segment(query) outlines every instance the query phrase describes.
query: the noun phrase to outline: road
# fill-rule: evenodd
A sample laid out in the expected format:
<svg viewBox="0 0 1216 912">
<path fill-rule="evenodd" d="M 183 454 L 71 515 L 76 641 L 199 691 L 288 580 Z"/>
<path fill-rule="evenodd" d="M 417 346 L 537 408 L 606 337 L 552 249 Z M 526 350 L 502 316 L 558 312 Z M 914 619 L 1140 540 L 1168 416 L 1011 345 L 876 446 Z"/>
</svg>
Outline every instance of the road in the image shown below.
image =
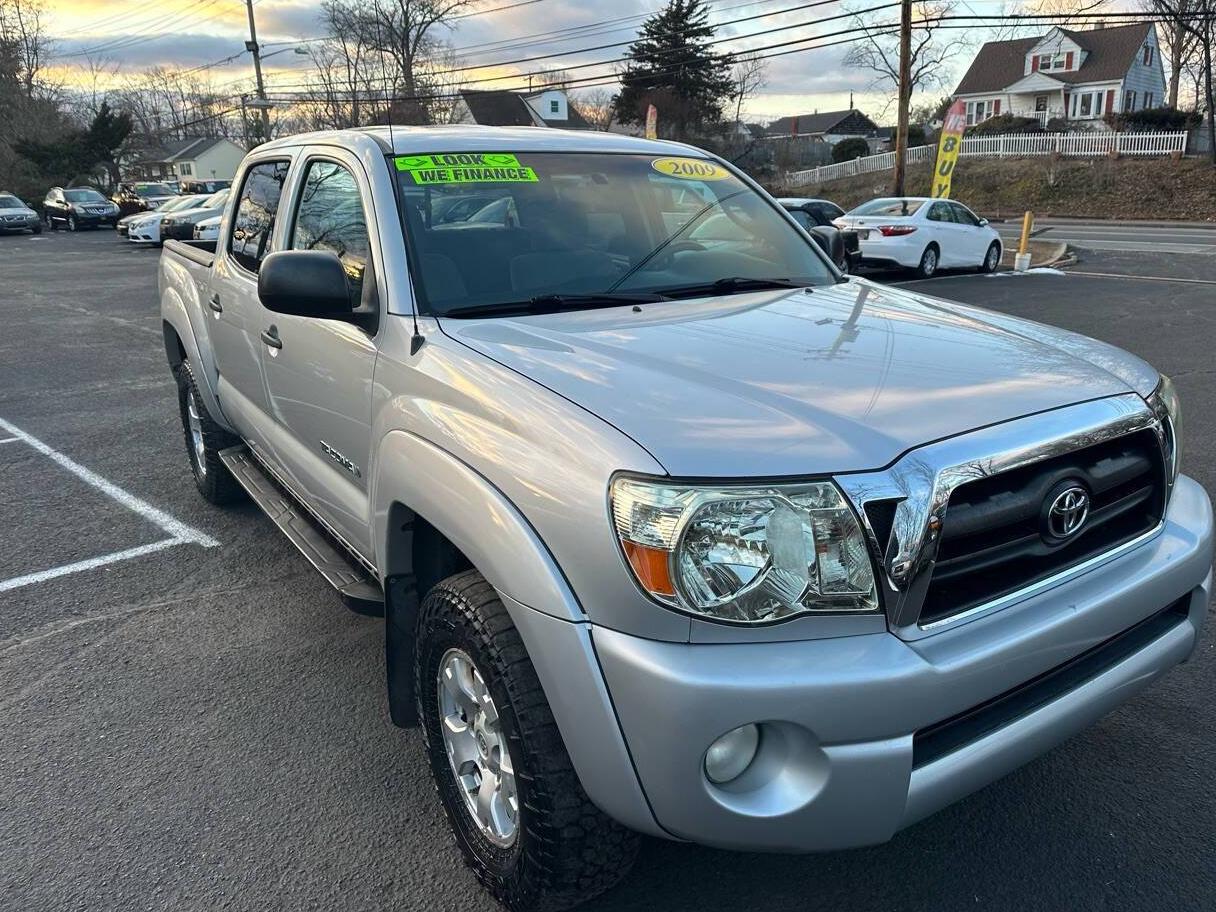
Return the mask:
<svg viewBox="0 0 1216 912">
<path fill-rule="evenodd" d="M 1097 252 L 1139 252 L 1147 249 L 1157 253 L 1216 255 L 1216 225 L 1179 225 L 1052 219 L 1036 220 L 1034 237 L 1045 240 L 1057 240 Z M 1021 224 L 1018 219 L 994 224 L 1008 246 L 1020 236 Z"/>
<path fill-rule="evenodd" d="M 155 305 L 155 253 L 131 249 L 102 232 L 0 240 L 0 417 L 9 429 L 0 435 L 0 909 L 21 912 L 456 910 L 496 910 L 461 864 L 428 779 L 418 733 L 390 727 L 382 689 L 382 622 L 343 610 L 320 579 L 253 507 L 217 511 L 202 502 L 192 488 Z M 1212 848 L 1216 787 L 1209 760 L 1216 748 L 1216 651 L 1210 626 L 1196 658 L 1083 734 L 1026 767 L 876 848 L 806 857 L 743 855 L 647 839 L 632 877 L 588 908 L 589 912 L 743 910 L 880 910 L 884 912 L 1209 910 L 1216 890 Z M 909 288 L 1062 325 L 1133 349 L 1175 376 L 1187 405 L 1184 467 L 1211 490 L 1216 483 L 1216 399 L 1210 355 L 1216 330 L 1210 287 L 1068 274 L 944 276 Z M 1088 252 L 1078 270 L 1169 275 L 1184 258 L 1190 275 L 1216 279 L 1216 260 L 1153 254 L 1127 265 L 1120 254 Z M 98 558 L 105 563 L 52 578 L 38 574 Z"/>
</svg>

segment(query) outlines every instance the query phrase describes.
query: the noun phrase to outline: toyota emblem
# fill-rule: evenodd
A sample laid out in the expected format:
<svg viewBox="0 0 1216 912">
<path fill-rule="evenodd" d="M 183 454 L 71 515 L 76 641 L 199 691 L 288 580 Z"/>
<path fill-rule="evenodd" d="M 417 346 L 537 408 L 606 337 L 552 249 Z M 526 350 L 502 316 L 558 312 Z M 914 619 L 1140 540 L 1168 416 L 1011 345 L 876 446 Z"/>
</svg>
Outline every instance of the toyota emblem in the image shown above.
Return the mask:
<svg viewBox="0 0 1216 912">
<path fill-rule="evenodd" d="M 1090 507 L 1090 498 L 1086 489 L 1078 484 L 1072 484 L 1058 493 L 1051 502 L 1046 515 L 1047 531 L 1051 537 L 1060 540 L 1070 538 L 1080 530 L 1087 519 Z"/>
</svg>

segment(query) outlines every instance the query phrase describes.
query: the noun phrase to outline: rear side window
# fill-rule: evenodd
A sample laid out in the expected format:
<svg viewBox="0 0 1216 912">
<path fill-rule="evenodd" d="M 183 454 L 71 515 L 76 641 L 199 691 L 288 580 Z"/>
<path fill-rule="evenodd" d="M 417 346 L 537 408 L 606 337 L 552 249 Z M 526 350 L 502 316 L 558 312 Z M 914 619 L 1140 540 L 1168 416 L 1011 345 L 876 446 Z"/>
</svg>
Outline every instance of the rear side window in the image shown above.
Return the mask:
<svg viewBox="0 0 1216 912">
<path fill-rule="evenodd" d="M 369 255 L 369 236 L 358 185 L 353 176 L 346 168 L 328 161 L 313 161 L 308 166 L 300 195 L 290 242 L 290 249 L 332 251 L 341 261 L 347 276 L 353 307 L 360 304 L 362 285 Z"/>
<path fill-rule="evenodd" d="M 289 161 L 258 162 L 246 174 L 234 215 L 228 251 L 240 265 L 249 271 L 258 272 L 262 258 L 267 254 L 284 183 L 290 166 Z"/>
</svg>

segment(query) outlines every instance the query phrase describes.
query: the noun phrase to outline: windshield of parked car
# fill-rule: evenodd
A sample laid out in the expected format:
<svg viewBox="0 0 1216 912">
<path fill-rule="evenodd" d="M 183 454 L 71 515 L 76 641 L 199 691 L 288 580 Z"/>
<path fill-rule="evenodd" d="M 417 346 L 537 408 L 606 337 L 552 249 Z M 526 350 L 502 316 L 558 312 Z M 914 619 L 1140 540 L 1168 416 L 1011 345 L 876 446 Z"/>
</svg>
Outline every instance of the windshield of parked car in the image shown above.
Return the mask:
<svg viewBox="0 0 1216 912">
<path fill-rule="evenodd" d="M 16 208 L 23 209 L 28 208 L 20 200 L 15 197 L 10 195 L 0 194 L 0 209 L 11 209 Z"/>
<path fill-rule="evenodd" d="M 847 215 L 863 216 L 868 215 L 875 215 L 887 217 L 909 217 L 915 214 L 924 204 L 924 200 L 894 198 L 896 199 L 877 199 L 863 204 L 850 211 Z"/>
<path fill-rule="evenodd" d="M 158 210 L 159 213 L 170 212 L 195 208 L 199 207 L 207 197 L 204 195 L 194 195 L 179 197 L 166 201 Z"/>
<path fill-rule="evenodd" d="M 643 298 L 682 297 L 777 286 L 765 282 L 802 286 L 831 284 L 836 278 L 809 238 L 793 227 L 769 201 L 721 164 L 692 157 L 589 153 L 502 153 L 403 155 L 390 160 L 399 180 L 415 283 L 428 313 L 469 315 L 481 309 L 529 304 L 572 309 Z"/>
<path fill-rule="evenodd" d="M 69 202 L 106 202 L 105 198 L 97 190 L 87 189 L 70 189 L 64 191 L 64 197 Z"/>
<path fill-rule="evenodd" d="M 165 196 L 170 196 L 175 195 L 173 189 L 167 185 L 162 183 L 139 183 L 134 186 L 134 190 L 138 195 L 150 197 Z"/>
<path fill-rule="evenodd" d="M 200 208 L 210 209 L 224 206 L 228 198 L 230 192 L 230 188 L 224 188 L 209 196 L 202 204 Z"/>
</svg>

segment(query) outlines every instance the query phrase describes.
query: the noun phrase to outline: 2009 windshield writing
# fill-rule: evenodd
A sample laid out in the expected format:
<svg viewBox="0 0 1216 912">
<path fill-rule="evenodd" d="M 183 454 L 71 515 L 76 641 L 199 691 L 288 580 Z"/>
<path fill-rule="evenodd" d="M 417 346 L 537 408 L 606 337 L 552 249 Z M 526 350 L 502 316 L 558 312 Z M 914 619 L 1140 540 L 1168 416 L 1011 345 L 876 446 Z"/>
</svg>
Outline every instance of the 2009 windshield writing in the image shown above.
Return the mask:
<svg viewBox="0 0 1216 912">
<path fill-rule="evenodd" d="M 591 298 L 634 292 L 660 295 L 706 286 L 725 278 L 792 282 L 802 286 L 834 282 L 830 268 L 806 236 L 792 228 L 778 209 L 725 166 L 707 159 L 595 153 L 470 153 L 452 152 L 393 157 L 404 209 L 415 284 L 426 309 L 437 314 L 507 313 L 541 299 L 580 307 Z"/>
</svg>

